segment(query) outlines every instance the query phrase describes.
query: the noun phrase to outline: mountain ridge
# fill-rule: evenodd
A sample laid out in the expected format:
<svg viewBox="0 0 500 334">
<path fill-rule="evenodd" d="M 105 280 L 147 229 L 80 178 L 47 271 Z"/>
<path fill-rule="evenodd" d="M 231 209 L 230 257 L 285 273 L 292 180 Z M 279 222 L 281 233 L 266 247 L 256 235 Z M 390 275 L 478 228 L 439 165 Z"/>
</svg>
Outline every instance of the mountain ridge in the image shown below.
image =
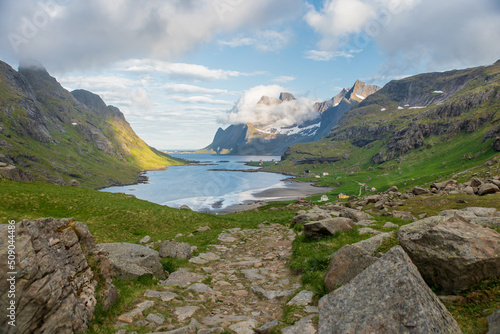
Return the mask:
<svg viewBox="0 0 500 334">
<path fill-rule="evenodd" d="M 135 182 L 140 171 L 160 168 L 182 163 L 150 147 L 136 135 L 118 108 L 106 105 L 98 95 L 82 90 L 78 90 L 71 93 L 62 87 L 41 65 L 20 63 L 19 72 L 0 60 L 0 162 L 13 165 L 25 171 L 34 179 L 63 185 L 68 184 L 71 179 L 75 179 L 85 186 L 94 187 Z"/>
</svg>

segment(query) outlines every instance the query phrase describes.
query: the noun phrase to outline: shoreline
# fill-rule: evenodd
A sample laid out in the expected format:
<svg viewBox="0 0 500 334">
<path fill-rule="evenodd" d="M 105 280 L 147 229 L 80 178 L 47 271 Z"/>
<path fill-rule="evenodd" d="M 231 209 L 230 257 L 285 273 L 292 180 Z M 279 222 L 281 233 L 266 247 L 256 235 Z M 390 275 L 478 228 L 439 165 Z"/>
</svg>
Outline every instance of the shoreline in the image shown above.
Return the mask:
<svg viewBox="0 0 500 334">
<path fill-rule="evenodd" d="M 308 197 L 317 194 L 327 193 L 332 191 L 332 188 L 314 186 L 314 184 L 308 182 L 286 181 L 286 186 L 281 188 L 268 189 L 257 193 L 254 195 L 255 199 L 247 200 L 240 204 L 232 205 L 220 210 L 211 210 L 207 213 L 214 214 L 229 214 L 246 211 L 253 210 L 268 204 L 269 202 L 282 201 L 290 201 Z"/>
</svg>

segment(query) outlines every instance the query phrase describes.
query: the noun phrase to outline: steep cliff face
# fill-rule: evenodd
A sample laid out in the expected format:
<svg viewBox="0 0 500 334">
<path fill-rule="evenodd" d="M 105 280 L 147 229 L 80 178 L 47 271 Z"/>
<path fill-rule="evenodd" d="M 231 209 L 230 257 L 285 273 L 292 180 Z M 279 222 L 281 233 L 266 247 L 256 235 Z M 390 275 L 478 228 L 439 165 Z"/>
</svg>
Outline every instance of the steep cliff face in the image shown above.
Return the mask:
<svg viewBox="0 0 500 334">
<path fill-rule="evenodd" d="M 39 64 L 21 64 L 18 73 L 5 63 L 0 62 L 0 162 L 15 165 L 22 168 L 35 179 L 63 184 L 72 179 L 77 179 L 86 186 L 103 186 L 108 184 L 132 182 L 140 170 L 159 168 L 179 162 L 151 148 L 136 135 L 121 112 L 116 108 L 105 104 L 99 96 L 85 91 L 68 92 Z"/>
</svg>

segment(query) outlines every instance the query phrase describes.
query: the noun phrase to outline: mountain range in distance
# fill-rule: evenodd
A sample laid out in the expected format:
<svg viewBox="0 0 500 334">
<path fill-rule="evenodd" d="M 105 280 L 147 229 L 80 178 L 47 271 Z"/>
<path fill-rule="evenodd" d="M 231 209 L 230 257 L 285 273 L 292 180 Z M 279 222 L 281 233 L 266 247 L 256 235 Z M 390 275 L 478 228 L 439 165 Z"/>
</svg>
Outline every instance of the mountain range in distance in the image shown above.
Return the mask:
<svg viewBox="0 0 500 334">
<path fill-rule="evenodd" d="M 216 133 L 213 142 L 208 146 L 196 152 L 199 153 L 250 155 L 279 155 L 283 153 L 291 146 L 295 144 L 316 141 L 326 136 L 346 112 L 358 105 L 366 98 L 380 89 L 377 85 L 370 85 L 358 80 L 351 88 L 346 88 L 330 100 L 308 106 L 313 112 L 304 119 L 290 126 L 277 126 L 271 122 L 270 124 L 263 121 L 251 123 L 233 124 L 225 129 L 219 128 Z M 296 98 L 290 93 L 282 92 L 279 97 L 262 96 L 254 109 L 265 108 L 269 109 L 278 108 L 288 108 L 291 112 L 297 107 Z"/>
</svg>

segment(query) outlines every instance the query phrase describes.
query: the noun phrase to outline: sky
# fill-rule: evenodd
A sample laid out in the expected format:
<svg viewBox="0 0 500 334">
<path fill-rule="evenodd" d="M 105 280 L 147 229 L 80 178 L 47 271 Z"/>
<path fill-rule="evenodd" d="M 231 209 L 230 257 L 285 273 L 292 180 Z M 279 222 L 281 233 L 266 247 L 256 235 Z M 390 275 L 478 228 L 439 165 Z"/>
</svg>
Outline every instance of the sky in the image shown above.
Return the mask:
<svg viewBox="0 0 500 334">
<path fill-rule="evenodd" d="M 357 79 L 381 86 L 392 80 L 420 73 L 489 65 L 500 59 L 500 0 L 164 0 L 0 0 L 0 59 L 17 69 L 20 59 L 36 59 L 68 90 L 85 89 L 100 95 L 107 104 L 119 107 L 137 134 L 153 147 L 171 150 L 200 149 L 210 144 L 217 129 L 238 122 L 258 122 L 264 119 L 280 120 L 286 125 L 310 115 L 310 109 L 314 102 L 332 99 L 342 88 L 352 86 Z M 265 115 L 251 106 L 264 94 L 277 98 L 282 91 L 294 94 L 299 99 L 289 113 L 282 108 Z"/>
</svg>

